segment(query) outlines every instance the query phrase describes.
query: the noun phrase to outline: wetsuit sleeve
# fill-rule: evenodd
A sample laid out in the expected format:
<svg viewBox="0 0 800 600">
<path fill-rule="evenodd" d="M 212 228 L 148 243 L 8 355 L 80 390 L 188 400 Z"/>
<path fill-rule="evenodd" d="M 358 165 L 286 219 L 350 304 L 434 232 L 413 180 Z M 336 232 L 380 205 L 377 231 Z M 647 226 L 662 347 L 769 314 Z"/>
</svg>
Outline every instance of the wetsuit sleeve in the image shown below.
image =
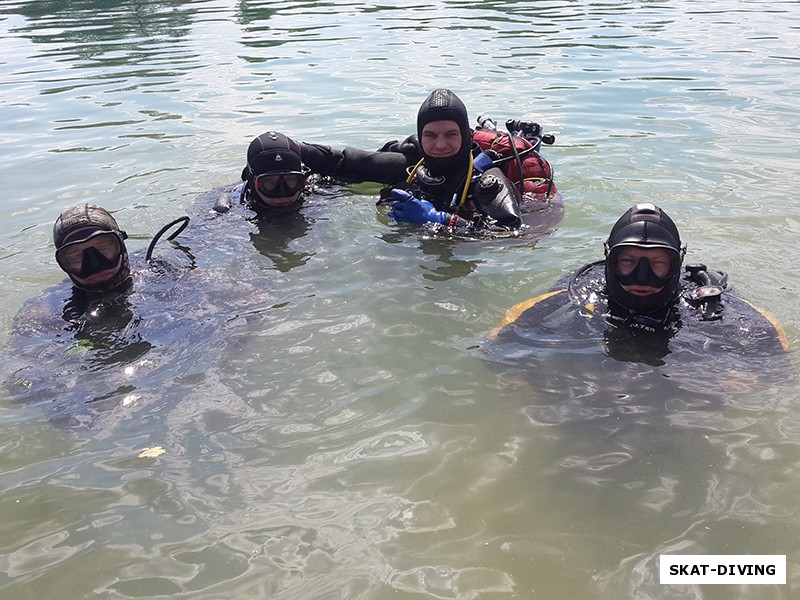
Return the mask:
<svg viewBox="0 0 800 600">
<path fill-rule="evenodd" d="M 246 184 L 239 184 L 233 189 L 229 189 L 222 192 L 220 194 L 215 200 L 212 209 L 218 213 L 226 213 L 236 204 L 241 196 L 243 187 Z"/>
<path fill-rule="evenodd" d="M 521 212 L 519 204 L 520 198 L 519 192 L 513 184 L 498 167 L 494 167 L 487 170 L 480 178 L 475 186 L 473 194 L 473 201 L 476 208 L 479 212 L 489 217 L 502 227 L 509 229 L 517 229 L 522 226 Z"/>
<path fill-rule="evenodd" d="M 351 147 L 346 147 L 340 151 L 324 145 L 304 143 L 300 142 L 301 158 L 304 164 L 315 173 L 351 182 L 374 182 L 388 184 L 394 184 L 404 181 L 407 177 L 408 160 L 402 152 L 384 151 L 369 151 Z"/>
<path fill-rule="evenodd" d="M 299 142 L 301 161 L 314 173 L 324 176 L 336 176 L 343 159 L 343 152 L 333 149 L 329 146 Z"/>
<path fill-rule="evenodd" d="M 351 147 L 347 147 L 342 151 L 343 157 L 337 177 L 349 181 L 360 182 L 367 181 L 388 184 L 394 184 L 405 181 L 408 175 L 407 168 L 409 163 L 405 155 L 401 152 L 383 151 L 367 151 Z"/>
</svg>

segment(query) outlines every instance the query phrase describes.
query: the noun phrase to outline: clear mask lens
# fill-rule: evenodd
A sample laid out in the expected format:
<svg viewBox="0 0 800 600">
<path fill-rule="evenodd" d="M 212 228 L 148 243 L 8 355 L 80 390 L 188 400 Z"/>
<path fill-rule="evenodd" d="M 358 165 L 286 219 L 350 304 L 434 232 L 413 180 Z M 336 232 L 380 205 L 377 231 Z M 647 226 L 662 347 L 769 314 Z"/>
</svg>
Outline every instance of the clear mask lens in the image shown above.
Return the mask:
<svg viewBox="0 0 800 600">
<path fill-rule="evenodd" d="M 614 274 L 621 285 L 638 285 L 659 288 L 667 284 L 672 277 L 678 272 L 680 260 L 671 252 L 664 252 L 664 256 L 644 256 L 632 255 L 620 250 L 612 255 Z"/>
<path fill-rule="evenodd" d="M 116 266 L 123 251 L 122 238 L 115 232 L 99 231 L 85 239 L 67 243 L 56 251 L 56 259 L 60 267 L 68 273 L 80 276 L 85 276 L 84 272 L 88 270 L 96 272 Z"/>
<path fill-rule="evenodd" d="M 266 197 L 273 198 L 282 198 L 291 196 L 297 193 L 303 189 L 306 180 L 304 174 L 295 172 L 276 174 L 271 173 L 260 175 L 255 178 L 255 189 Z"/>
</svg>

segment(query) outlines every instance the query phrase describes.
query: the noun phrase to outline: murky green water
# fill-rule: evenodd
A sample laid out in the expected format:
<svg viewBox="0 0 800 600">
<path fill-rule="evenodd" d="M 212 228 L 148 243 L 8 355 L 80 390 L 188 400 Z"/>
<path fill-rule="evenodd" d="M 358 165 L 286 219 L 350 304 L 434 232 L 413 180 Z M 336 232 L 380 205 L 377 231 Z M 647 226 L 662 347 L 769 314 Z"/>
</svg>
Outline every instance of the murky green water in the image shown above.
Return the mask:
<svg viewBox="0 0 800 600">
<path fill-rule="evenodd" d="M 0 330 L 5 344 L 22 304 L 63 280 L 52 257 L 51 225 L 64 205 L 93 200 L 113 210 L 139 252 L 163 223 L 188 212 L 194 220 L 184 239 L 197 265 L 176 284 L 150 280 L 153 300 L 126 331 L 151 345 L 145 352 L 97 357 L 68 335 L 50 341 L 29 331 L 24 353 L 16 340 L 9 350 L 17 384 L 0 395 L 0 594 L 4 598 L 275 598 L 286 599 L 481 598 L 791 599 L 799 594 L 800 413 L 793 382 L 756 388 L 748 378 L 719 377 L 725 363 L 709 348 L 708 378 L 665 386 L 648 370 L 625 397 L 625 379 L 613 367 L 585 381 L 585 389 L 537 389 L 537 380 L 502 378 L 482 355 L 485 337 L 511 305 L 547 290 L 556 278 L 597 257 L 612 222 L 631 204 L 648 199 L 671 212 L 689 246 L 688 259 L 728 271 L 739 293 L 778 316 L 796 346 L 800 208 L 797 197 L 800 77 L 800 9 L 796 2 L 653 1 L 615 2 L 299 2 L 35 0 L 0 4 L 0 172 L 4 191 L 0 229 Z M 414 228 L 396 226 L 374 205 L 373 186 L 324 190 L 295 217 L 256 227 L 238 212 L 214 219 L 202 193 L 238 180 L 249 139 L 271 127 L 306 141 L 371 148 L 413 132 L 416 109 L 430 90 L 441 85 L 457 91 L 474 116 L 530 117 L 558 136 L 546 151 L 567 206 L 565 218 L 549 236 L 521 242 L 472 242 L 423 239 Z M 662 554 L 787 554 L 789 570 L 786 586 L 661 586 L 657 558 Z M 163 245 L 162 255 L 184 265 L 187 254 Z M 144 448 L 163 447 L 160 458 L 136 458 Z"/>
</svg>

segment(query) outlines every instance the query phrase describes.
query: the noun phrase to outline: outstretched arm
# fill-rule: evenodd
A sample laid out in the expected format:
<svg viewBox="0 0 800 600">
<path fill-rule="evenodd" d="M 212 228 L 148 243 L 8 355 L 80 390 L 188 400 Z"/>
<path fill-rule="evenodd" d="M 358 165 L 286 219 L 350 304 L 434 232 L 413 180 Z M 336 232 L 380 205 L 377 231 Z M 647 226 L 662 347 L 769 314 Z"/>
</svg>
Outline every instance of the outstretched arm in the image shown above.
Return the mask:
<svg viewBox="0 0 800 600">
<path fill-rule="evenodd" d="M 389 184 L 394 184 L 405 180 L 407 176 L 408 159 L 403 153 L 390 151 L 368 151 L 355 148 L 347 147 L 340 151 L 327 146 L 316 144 L 300 143 L 302 161 L 313 171 L 321 175 L 353 182 L 361 182 L 368 181 Z"/>
</svg>

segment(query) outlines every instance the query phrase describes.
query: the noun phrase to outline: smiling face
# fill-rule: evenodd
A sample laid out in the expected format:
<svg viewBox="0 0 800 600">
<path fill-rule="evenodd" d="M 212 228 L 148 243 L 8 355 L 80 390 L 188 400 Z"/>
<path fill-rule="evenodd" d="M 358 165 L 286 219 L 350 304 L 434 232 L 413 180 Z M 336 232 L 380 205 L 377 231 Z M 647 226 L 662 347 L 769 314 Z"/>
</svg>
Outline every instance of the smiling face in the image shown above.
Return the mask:
<svg viewBox="0 0 800 600">
<path fill-rule="evenodd" d="M 615 271 L 618 276 L 624 278 L 632 275 L 640 268 L 640 261 L 643 257 L 648 261 L 653 274 L 659 278 L 666 278 L 671 273 L 671 256 L 666 250 L 658 248 L 644 248 L 632 246 L 620 249 L 616 257 Z M 633 284 L 621 286 L 625 291 L 636 296 L 646 296 L 658 293 L 663 287 L 655 287 L 648 285 Z"/>
<path fill-rule="evenodd" d="M 458 125 L 455 121 L 449 120 L 430 121 L 423 127 L 421 143 L 423 151 L 426 155 L 435 158 L 448 158 L 458 153 L 462 144 L 462 136 Z"/>
<path fill-rule="evenodd" d="M 285 207 L 290 206 L 297 202 L 300 196 L 300 192 L 288 197 L 281 197 L 275 198 L 267 197 L 257 191 L 260 200 L 265 204 L 272 207 Z"/>
</svg>

